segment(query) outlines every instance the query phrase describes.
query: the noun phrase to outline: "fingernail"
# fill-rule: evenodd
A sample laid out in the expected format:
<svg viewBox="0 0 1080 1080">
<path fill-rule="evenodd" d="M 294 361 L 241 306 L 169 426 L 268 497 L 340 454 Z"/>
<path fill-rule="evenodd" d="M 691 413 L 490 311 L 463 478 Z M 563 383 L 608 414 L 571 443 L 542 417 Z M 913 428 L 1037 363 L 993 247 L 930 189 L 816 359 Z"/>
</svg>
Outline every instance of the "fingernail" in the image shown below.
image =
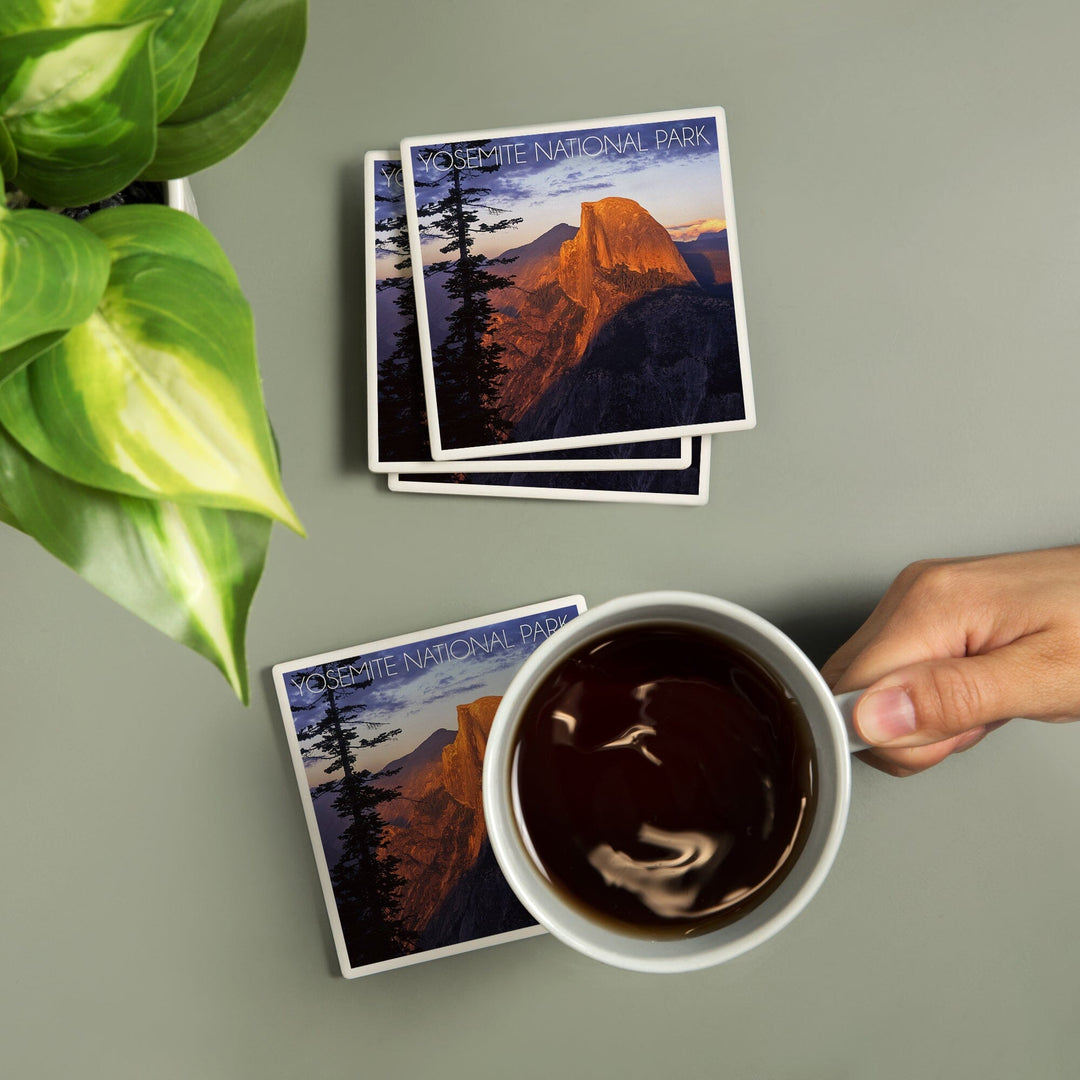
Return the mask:
<svg viewBox="0 0 1080 1080">
<path fill-rule="evenodd" d="M 866 741 L 874 744 L 890 742 L 911 734 L 916 730 L 916 717 L 913 704 L 907 692 L 901 687 L 889 687 L 869 694 L 858 702 L 856 719 L 859 730 Z"/>
</svg>

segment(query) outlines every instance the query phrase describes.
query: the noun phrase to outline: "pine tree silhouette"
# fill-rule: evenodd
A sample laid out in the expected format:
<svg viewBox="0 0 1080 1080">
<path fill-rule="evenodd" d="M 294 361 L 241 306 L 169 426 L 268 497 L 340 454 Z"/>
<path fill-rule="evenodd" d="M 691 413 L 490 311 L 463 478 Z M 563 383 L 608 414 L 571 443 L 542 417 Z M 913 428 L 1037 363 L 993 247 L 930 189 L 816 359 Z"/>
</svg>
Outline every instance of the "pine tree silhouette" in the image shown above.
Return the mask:
<svg viewBox="0 0 1080 1080">
<path fill-rule="evenodd" d="M 394 348 L 384 356 L 378 356 L 377 385 L 379 419 L 378 434 L 380 458 L 385 461 L 417 461 L 431 458 L 419 341 L 419 329 L 411 269 L 409 238 L 403 196 L 375 194 L 375 200 L 389 205 L 395 212 L 375 224 L 379 245 L 396 259 L 393 265 L 400 275 L 380 279 L 376 284 L 377 291 L 394 291 L 393 302 L 400 324 L 394 335 Z"/>
<path fill-rule="evenodd" d="M 496 161 L 483 165 L 466 164 L 471 159 L 480 159 L 469 150 L 491 150 L 495 144 L 488 141 L 470 141 L 442 146 L 457 164 L 438 181 L 416 181 L 416 187 L 446 187 L 444 194 L 420 208 L 423 231 L 447 242 L 438 250 L 454 258 L 427 265 L 425 275 L 444 274 L 443 289 L 455 305 L 446 321 L 447 336 L 434 348 L 432 357 L 437 386 L 440 438 L 444 447 L 480 446 L 505 440 L 512 426 L 499 410 L 500 388 L 505 371 L 500 359 L 505 349 L 491 336 L 495 312 L 488 293 L 511 286 L 515 279 L 491 271 L 491 267 L 510 264 L 514 258 L 490 258 L 473 252 L 476 236 L 515 228 L 523 219 L 500 216 L 508 212 L 483 201 L 492 190 L 478 182 L 482 176 L 500 169 Z M 497 220 L 481 221 L 481 212 Z"/>
<path fill-rule="evenodd" d="M 313 800 L 333 795 L 331 806 L 343 826 L 341 855 L 330 873 L 342 930 L 352 964 L 357 966 L 395 957 L 410 951 L 415 942 L 415 934 L 407 929 L 400 915 L 400 895 L 405 882 L 398 871 L 399 859 L 386 853 L 385 827 L 377 807 L 398 797 L 398 790 L 377 784 L 392 774 L 354 769 L 357 751 L 376 747 L 401 735 L 401 729 L 383 730 L 369 736 L 359 734 L 383 726 L 381 722 L 361 720 L 360 715 L 367 707 L 363 703 L 339 701 L 340 687 L 335 687 L 329 675 L 332 665 L 323 664 L 316 668 L 324 677 L 326 692 L 313 704 L 293 707 L 294 713 L 320 709 L 323 716 L 296 732 L 307 762 L 313 758 L 326 762 L 324 773 L 332 778 L 311 789 Z M 371 685 L 371 679 L 353 684 L 350 690 L 363 690 Z"/>
</svg>

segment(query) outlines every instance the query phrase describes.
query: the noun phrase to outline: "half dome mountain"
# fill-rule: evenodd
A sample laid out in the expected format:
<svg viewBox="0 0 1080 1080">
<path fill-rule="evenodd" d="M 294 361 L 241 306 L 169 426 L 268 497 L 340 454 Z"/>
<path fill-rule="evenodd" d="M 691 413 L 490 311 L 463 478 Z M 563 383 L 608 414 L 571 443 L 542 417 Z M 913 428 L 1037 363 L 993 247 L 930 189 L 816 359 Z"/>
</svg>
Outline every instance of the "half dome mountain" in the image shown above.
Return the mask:
<svg viewBox="0 0 1080 1080">
<path fill-rule="evenodd" d="M 656 289 L 680 286 L 698 289 L 697 282 L 667 230 L 636 201 L 618 196 L 581 204 L 581 226 L 558 225 L 531 243 L 504 253 L 504 257 L 516 259 L 504 271 L 515 278 L 514 286 L 491 295 L 497 311 L 491 336 L 504 348 L 501 361 L 506 371 L 502 381 L 500 409 L 515 423 L 546 390 L 581 359 L 598 329 L 622 308 Z"/>
</svg>

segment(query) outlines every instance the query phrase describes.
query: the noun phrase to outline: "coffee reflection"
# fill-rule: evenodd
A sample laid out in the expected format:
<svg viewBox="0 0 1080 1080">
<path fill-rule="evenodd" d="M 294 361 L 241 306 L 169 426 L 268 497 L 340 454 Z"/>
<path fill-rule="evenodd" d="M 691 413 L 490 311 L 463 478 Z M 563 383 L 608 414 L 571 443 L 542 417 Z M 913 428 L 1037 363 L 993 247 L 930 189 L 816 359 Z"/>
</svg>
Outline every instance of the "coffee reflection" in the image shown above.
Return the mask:
<svg viewBox="0 0 1080 1080">
<path fill-rule="evenodd" d="M 620 930 L 656 937 L 697 933 L 728 924 L 762 902 L 782 881 L 804 845 L 814 812 L 814 752 L 806 717 L 789 692 L 753 655 L 718 635 L 686 624 L 654 623 L 616 631 L 584 644 L 539 684 L 523 710 L 512 765 L 515 809 L 525 844 L 541 870 L 569 901 Z"/>
</svg>

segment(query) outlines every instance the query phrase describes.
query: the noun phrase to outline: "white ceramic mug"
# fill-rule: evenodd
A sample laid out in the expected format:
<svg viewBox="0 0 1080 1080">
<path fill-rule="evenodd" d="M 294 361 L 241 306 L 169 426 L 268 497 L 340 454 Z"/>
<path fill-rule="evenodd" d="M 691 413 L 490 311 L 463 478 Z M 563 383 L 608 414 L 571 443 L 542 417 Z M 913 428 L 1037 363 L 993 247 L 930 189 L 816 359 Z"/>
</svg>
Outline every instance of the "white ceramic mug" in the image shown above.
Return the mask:
<svg viewBox="0 0 1080 1080">
<path fill-rule="evenodd" d="M 678 972 L 703 968 L 733 958 L 776 934 L 806 906 L 825 878 L 836 855 L 845 826 L 850 796 L 851 752 L 865 747 L 854 733 L 850 714 L 859 691 L 835 698 L 816 668 L 792 640 L 765 619 L 733 603 L 697 593 L 668 591 L 624 596 L 579 615 L 536 649 L 514 677 L 494 719 L 485 754 L 482 794 L 487 827 L 496 858 L 514 892 L 533 916 L 555 936 L 586 955 L 618 967 L 647 972 Z M 535 688 L 578 647 L 615 630 L 656 623 L 689 625 L 719 634 L 747 650 L 776 675 L 802 705 L 813 737 L 817 767 L 817 805 L 805 846 L 781 884 L 759 904 L 731 924 L 696 935 L 651 939 L 638 933 L 621 933 L 563 900 L 530 855 L 517 819 L 511 771 L 520 717 Z"/>
</svg>

